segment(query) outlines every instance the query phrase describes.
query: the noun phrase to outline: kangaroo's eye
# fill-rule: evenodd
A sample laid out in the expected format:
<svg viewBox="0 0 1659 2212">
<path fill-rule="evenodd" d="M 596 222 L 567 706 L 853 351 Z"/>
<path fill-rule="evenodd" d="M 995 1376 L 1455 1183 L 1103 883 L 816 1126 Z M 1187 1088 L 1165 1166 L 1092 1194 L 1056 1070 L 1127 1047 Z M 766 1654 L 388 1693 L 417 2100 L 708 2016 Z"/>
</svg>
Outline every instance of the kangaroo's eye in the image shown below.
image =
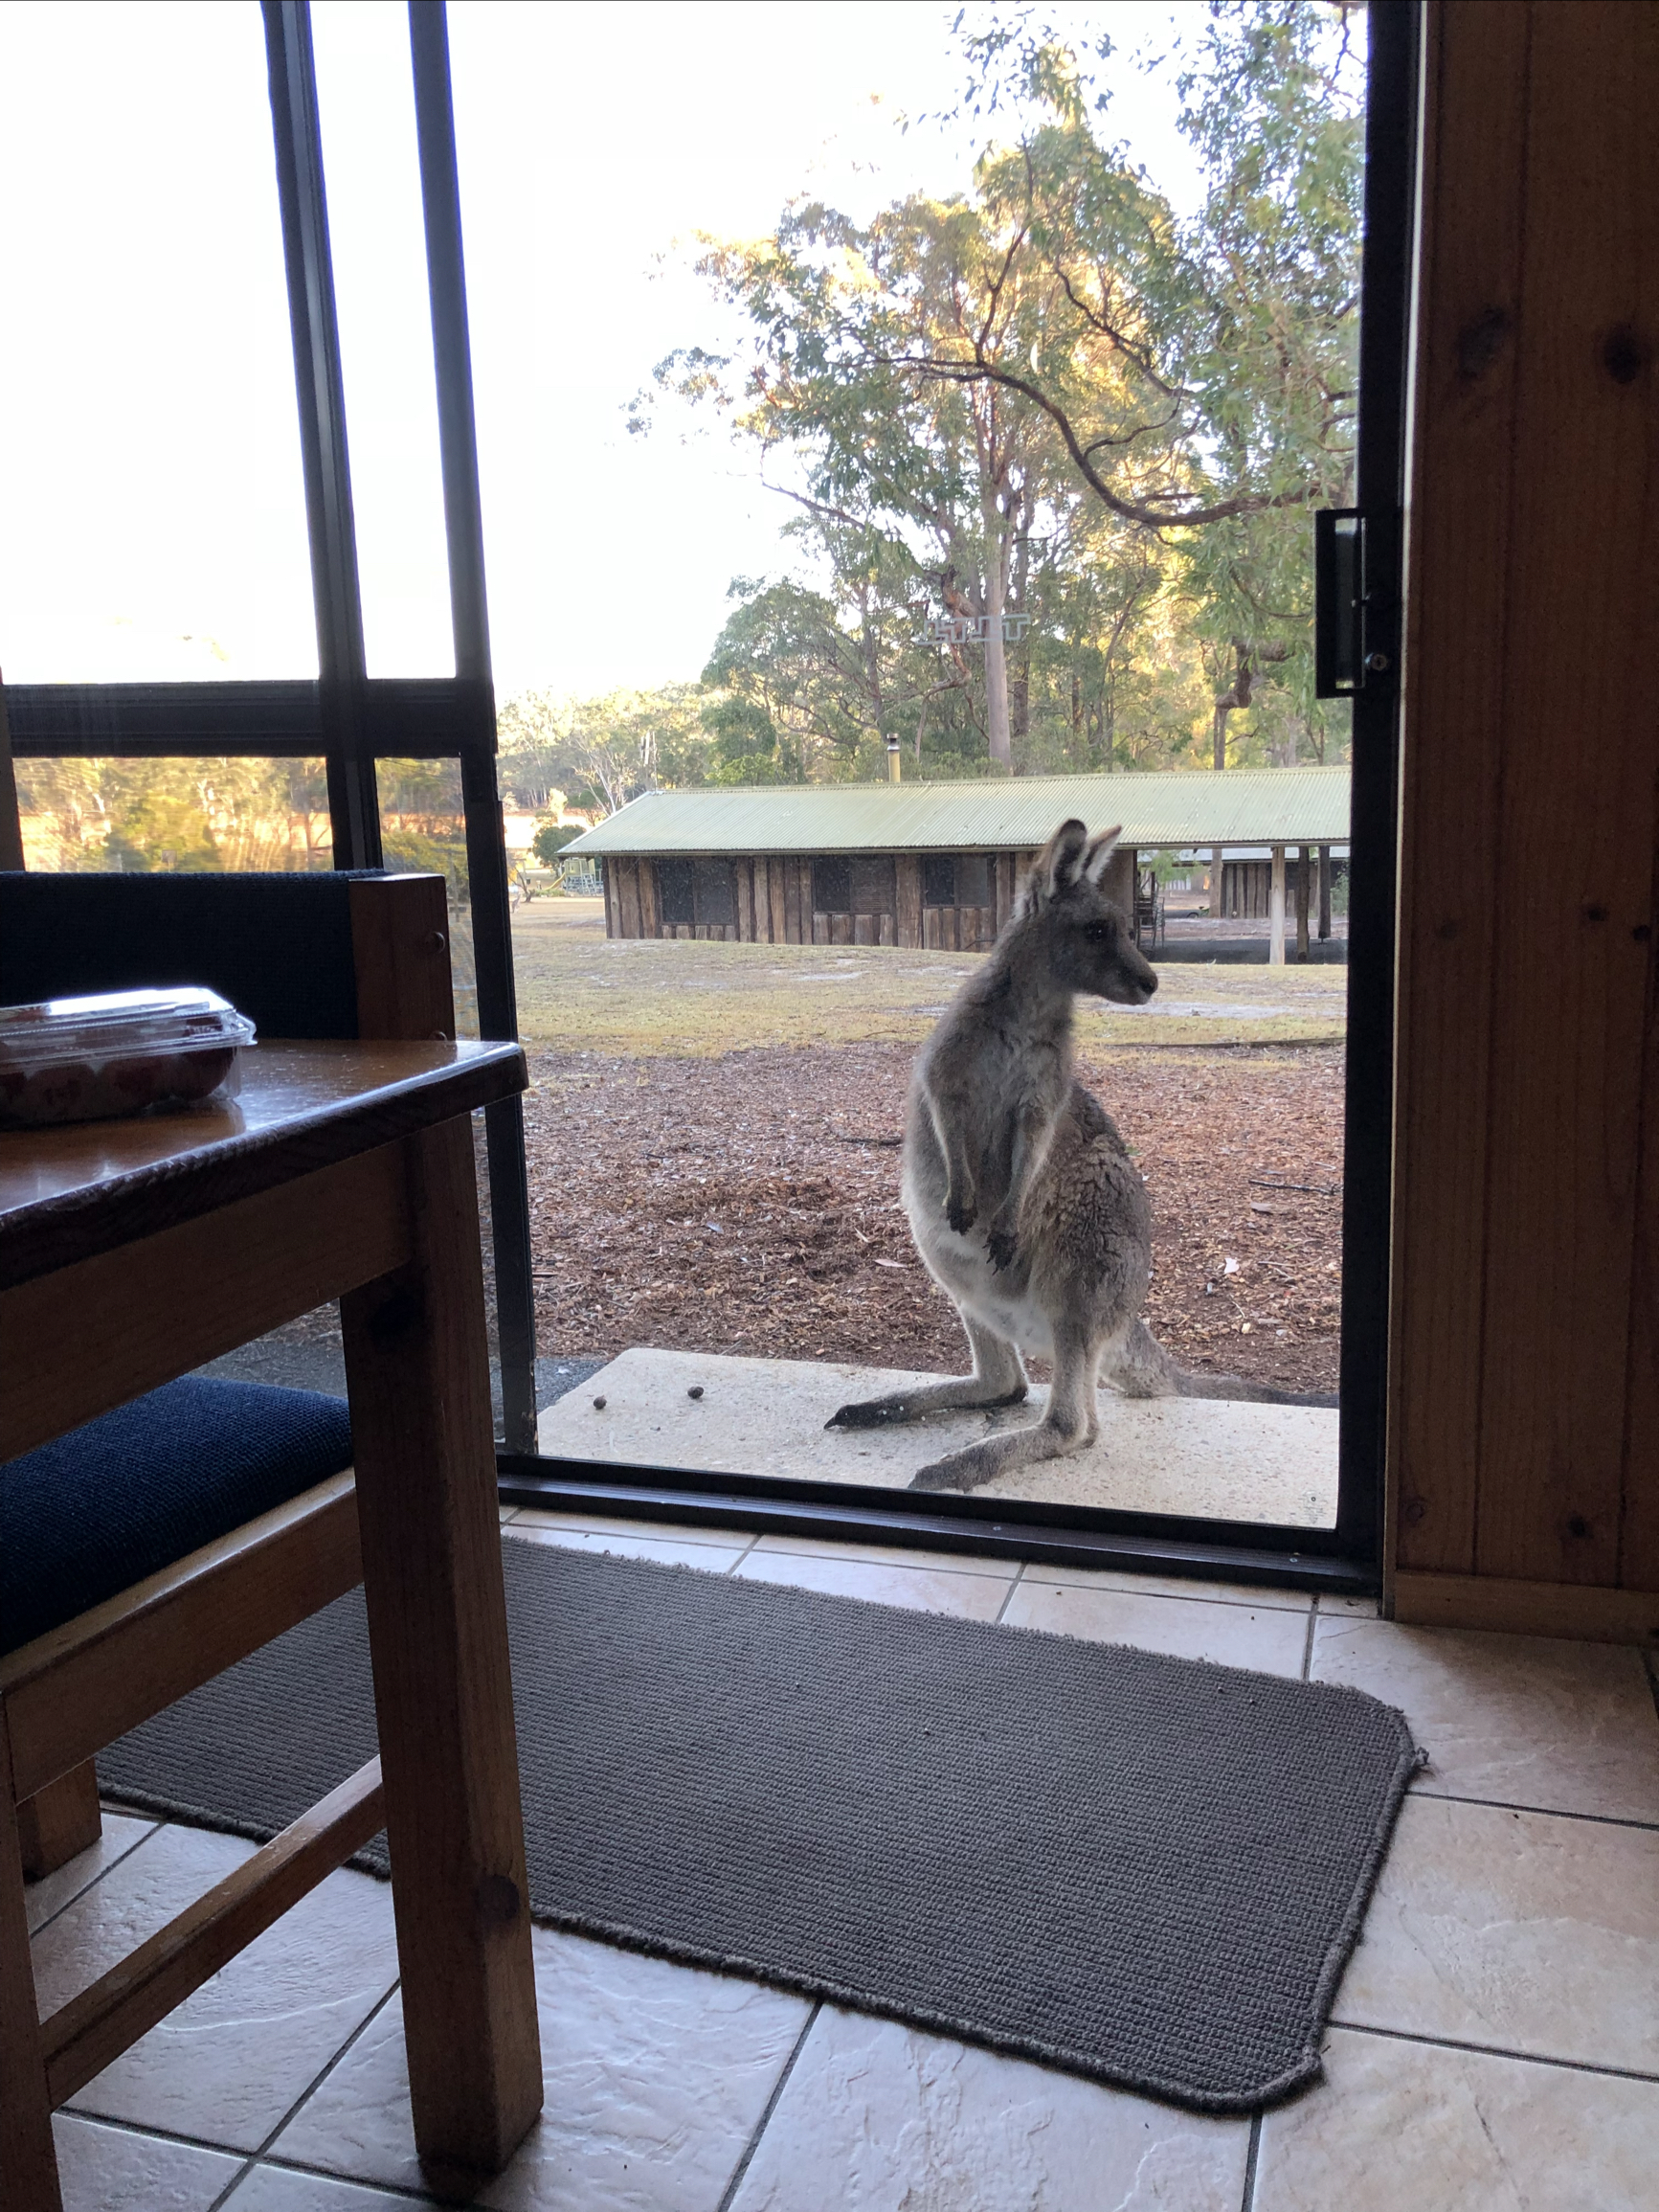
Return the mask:
<svg viewBox="0 0 1659 2212">
<path fill-rule="evenodd" d="M 1086 935 L 1091 939 L 1097 941 L 1108 941 L 1115 935 L 1113 925 L 1108 921 L 1095 921 L 1087 926 Z"/>
</svg>

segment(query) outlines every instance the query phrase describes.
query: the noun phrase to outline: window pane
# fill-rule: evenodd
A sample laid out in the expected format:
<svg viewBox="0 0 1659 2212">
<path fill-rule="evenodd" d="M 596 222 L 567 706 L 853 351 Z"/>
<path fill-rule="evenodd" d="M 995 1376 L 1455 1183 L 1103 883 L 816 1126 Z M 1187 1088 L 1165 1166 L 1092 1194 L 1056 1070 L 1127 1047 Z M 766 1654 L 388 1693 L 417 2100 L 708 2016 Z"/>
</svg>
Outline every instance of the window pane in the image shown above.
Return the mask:
<svg viewBox="0 0 1659 2212">
<path fill-rule="evenodd" d="M 303 485 L 262 34 L 256 7 L 82 6 L 0 9 L 0 281 L 9 335 L 0 352 L 0 408 L 7 425 L 5 528 L 0 533 L 0 665 L 11 682 L 309 677 L 317 672 Z"/>
<path fill-rule="evenodd" d="M 320 759 L 234 758 L 93 758 L 22 759 L 15 764 L 26 867 L 46 871 L 300 871 L 332 866 L 332 845 L 325 763 Z"/>
<path fill-rule="evenodd" d="M 346 401 L 367 658 L 371 676 L 454 674 L 436 398 L 407 13 L 401 7 L 364 7 L 351 0 L 318 0 L 311 12 Z"/>
</svg>

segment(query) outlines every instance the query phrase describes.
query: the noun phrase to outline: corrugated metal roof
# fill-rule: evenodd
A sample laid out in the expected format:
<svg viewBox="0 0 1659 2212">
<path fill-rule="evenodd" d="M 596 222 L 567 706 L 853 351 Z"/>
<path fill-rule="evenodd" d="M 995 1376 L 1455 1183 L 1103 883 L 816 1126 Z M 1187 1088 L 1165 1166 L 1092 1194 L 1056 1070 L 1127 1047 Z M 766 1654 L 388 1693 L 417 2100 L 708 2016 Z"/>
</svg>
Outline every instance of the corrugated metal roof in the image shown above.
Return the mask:
<svg viewBox="0 0 1659 2212">
<path fill-rule="evenodd" d="M 1122 823 L 1124 844 L 1140 847 L 1346 842 L 1349 833 L 1350 774 L 1346 766 L 1274 770 L 1094 775 L 939 783 L 731 787 L 644 794 L 565 848 L 564 856 L 1013 849 L 1039 846 L 1063 820 L 1078 816 L 1093 830 Z"/>
</svg>

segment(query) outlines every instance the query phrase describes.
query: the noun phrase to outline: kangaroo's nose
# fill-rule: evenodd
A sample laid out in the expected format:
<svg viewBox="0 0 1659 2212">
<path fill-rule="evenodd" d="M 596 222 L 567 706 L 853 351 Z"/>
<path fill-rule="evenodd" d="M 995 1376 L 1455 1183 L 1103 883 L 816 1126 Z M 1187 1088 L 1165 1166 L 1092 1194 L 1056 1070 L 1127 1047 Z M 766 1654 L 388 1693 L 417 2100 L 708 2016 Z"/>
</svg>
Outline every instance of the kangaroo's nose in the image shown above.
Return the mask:
<svg viewBox="0 0 1659 2212">
<path fill-rule="evenodd" d="M 1155 971 L 1149 967 L 1144 982 L 1144 987 L 1149 995 L 1156 991 L 1159 980 Z"/>
</svg>

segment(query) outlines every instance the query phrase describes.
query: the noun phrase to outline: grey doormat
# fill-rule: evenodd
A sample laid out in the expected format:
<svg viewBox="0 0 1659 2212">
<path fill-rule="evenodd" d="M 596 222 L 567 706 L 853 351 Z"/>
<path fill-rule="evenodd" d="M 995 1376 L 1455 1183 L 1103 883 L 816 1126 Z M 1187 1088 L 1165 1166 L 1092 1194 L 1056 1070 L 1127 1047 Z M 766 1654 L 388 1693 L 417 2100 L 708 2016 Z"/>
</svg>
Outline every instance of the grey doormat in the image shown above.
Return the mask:
<svg viewBox="0 0 1659 2212">
<path fill-rule="evenodd" d="M 1212 2111 L 1249 2110 L 1318 2076 L 1321 2031 L 1417 1754 L 1401 1715 L 1359 1692 L 674 1568 L 507 1540 L 504 1550 L 532 1913 L 555 1926 L 835 2000 Z M 98 1761 L 107 1795 L 263 1840 L 373 1755 L 376 1741 L 361 1592 L 350 1594 L 123 1740 Z M 358 1863 L 387 1871 L 382 1838 Z"/>
</svg>

